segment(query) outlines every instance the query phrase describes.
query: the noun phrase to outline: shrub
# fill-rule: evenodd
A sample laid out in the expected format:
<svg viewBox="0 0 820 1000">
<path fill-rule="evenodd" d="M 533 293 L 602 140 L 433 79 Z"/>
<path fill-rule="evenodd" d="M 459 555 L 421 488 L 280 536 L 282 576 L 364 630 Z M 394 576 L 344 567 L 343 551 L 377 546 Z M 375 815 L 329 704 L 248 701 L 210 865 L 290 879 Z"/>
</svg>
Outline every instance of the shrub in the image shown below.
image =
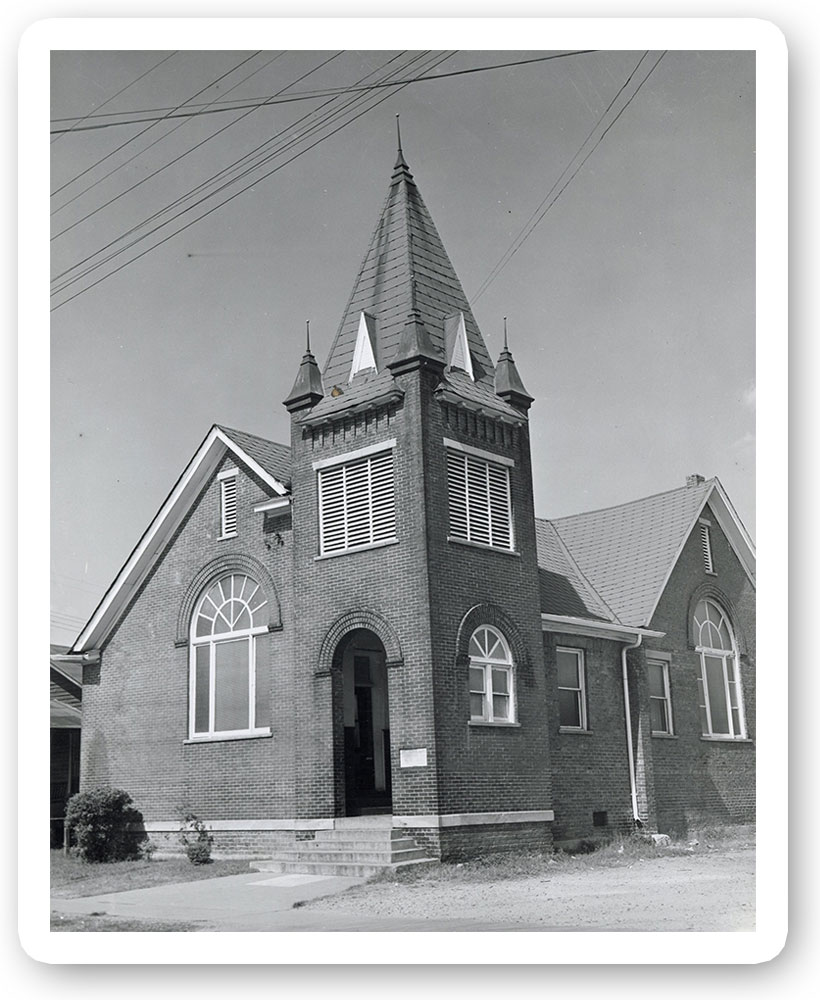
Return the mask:
<svg viewBox="0 0 820 1000">
<path fill-rule="evenodd" d="M 75 841 L 74 853 L 86 862 L 101 862 L 125 860 L 140 857 L 141 845 L 147 838 L 142 826 L 143 820 L 142 814 L 136 809 L 130 795 L 121 789 L 98 788 L 76 794 L 68 800 L 66 815 L 67 835 Z"/>
<path fill-rule="evenodd" d="M 183 816 L 182 825 L 179 835 L 190 863 L 198 865 L 210 863 L 211 848 L 213 837 L 202 820 L 192 813 L 187 813 Z"/>
</svg>

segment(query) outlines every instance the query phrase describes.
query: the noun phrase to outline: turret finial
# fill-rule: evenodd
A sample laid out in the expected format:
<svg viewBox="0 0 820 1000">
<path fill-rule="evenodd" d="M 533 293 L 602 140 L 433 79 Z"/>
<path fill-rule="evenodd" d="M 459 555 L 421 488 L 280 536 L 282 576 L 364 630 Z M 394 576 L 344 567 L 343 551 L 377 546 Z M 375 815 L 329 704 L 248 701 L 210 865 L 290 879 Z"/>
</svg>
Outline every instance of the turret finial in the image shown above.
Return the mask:
<svg viewBox="0 0 820 1000">
<path fill-rule="evenodd" d="M 310 353 L 310 321 L 309 318 L 306 322 L 306 353 Z"/>
<path fill-rule="evenodd" d="M 507 318 L 506 315 L 503 319 L 504 348 L 505 352 L 508 350 L 507 327 Z"/>
<path fill-rule="evenodd" d="M 400 115 L 398 112 L 395 117 L 396 117 L 397 139 L 397 147 L 399 156 L 403 157 L 400 128 Z"/>
</svg>

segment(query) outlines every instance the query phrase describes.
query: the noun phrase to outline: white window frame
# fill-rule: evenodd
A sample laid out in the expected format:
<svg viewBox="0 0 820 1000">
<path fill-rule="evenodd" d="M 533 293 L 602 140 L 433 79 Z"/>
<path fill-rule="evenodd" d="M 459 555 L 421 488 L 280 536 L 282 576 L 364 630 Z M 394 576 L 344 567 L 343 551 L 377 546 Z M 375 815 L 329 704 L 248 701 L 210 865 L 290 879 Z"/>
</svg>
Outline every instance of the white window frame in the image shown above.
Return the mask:
<svg viewBox="0 0 820 1000">
<path fill-rule="evenodd" d="M 504 552 L 515 552 L 515 530 L 511 492 L 510 471 L 515 465 L 513 460 L 445 438 L 445 448 L 449 522 L 448 541 Z M 485 488 L 479 496 L 471 488 L 471 471 L 474 483 L 480 482 L 483 471 Z M 458 498 L 454 494 L 455 477 L 463 472 L 463 483 L 458 484 L 463 492 Z M 480 537 L 480 529 L 474 526 L 480 520 L 486 526 L 487 538 Z M 500 507 L 492 501 L 494 496 L 502 500 Z M 493 523 L 500 513 L 500 521 Z M 457 507 L 463 509 L 457 516 Z"/>
<path fill-rule="evenodd" d="M 700 658 L 700 670 L 698 680 L 699 706 L 702 711 L 706 726 L 701 725 L 703 738 L 715 740 L 743 740 L 747 738 L 742 680 L 736 641 L 729 617 L 721 606 L 713 598 L 703 598 L 696 606 L 693 625 L 696 641 L 696 649 Z M 712 706 L 707 674 L 707 659 L 721 660 L 722 666 L 722 696 L 728 724 L 728 732 L 715 732 L 712 717 Z M 724 624 L 729 638 L 730 649 L 720 648 L 702 643 L 705 623 L 699 623 L 696 614 L 702 604 L 715 610 L 719 617 L 716 625 Z M 736 694 L 737 706 L 732 705 L 732 686 Z M 738 714 L 738 725 L 736 728 L 733 713 L 735 707 Z M 730 665 L 735 680 L 729 681 Z M 712 630 L 706 629 L 708 635 Z"/>
<path fill-rule="evenodd" d="M 251 622 L 254 613 L 259 611 L 268 603 L 261 586 L 253 578 L 241 573 L 228 573 L 207 586 L 200 596 L 191 619 L 189 661 L 189 741 L 200 742 L 270 735 L 270 726 L 259 726 L 255 725 L 256 707 L 256 637 L 268 631 L 267 625 L 259 625 L 248 628 L 196 636 L 197 623 L 204 610 L 204 605 L 214 587 L 229 579 L 233 581 L 242 578 L 249 582 L 254 588 L 249 596 L 244 593 L 245 585 L 236 599 L 246 604 Z M 248 649 L 248 726 L 230 730 L 219 730 L 215 728 L 216 703 L 216 651 L 219 646 L 238 641 L 246 641 Z M 204 647 L 208 648 L 208 729 L 197 731 L 196 726 L 197 702 L 197 650 Z M 233 588 L 225 603 L 234 599 Z M 250 601 L 255 599 L 252 607 Z"/>
<path fill-rule="evenodd" d="M 498 641 L 495 646 L 491 647 L 487 656 L 480 656 L 469 655 L 469 670 L 481 670 L 483 674 L 483 691 L 474 691 L 470 679 L 472 675 L 468 672 L 468 689 L 471 702 L 473 694 L 483 694 L 482 715 L 475 715 L 470 706 L 470 723 L 502 726 L 517 725 L 514 666 L 511 649 L 504 635 L 493 626 L 482 624 L 472 632 L 468 649 L 472 644 L 479 632 L 487 632 Z M 493 694 L 508 696 L 509 718 L 496 718 L 494 714 Z M 503 671 L 507 677 L 507 692 L 495 692 L 493 688 L 493 671 Z M 500 643 L 501 655 L 492 656 Z"/>
<path fill-rule="evenodd" d="M 222 472 L 217 476 L 220 486 L 220 540 L 236 537 L 238 533 L 238 469 L 234 468 Z M 233 504 L 232 516 L 229 508 L 231 499 Z M 233 526 L 229 527 L 231 520 Z"/>
<path fill-rule="evenodd" d="M 577 647 L 556 646 L 556 679 L 558 674 L 557 663 L 557 653 L 563 653 L 575 655 L 577 666 L 578 686 L 574 687 L 558 684 L 558 690 L 574 691 L 578 704 L 580 725 L 577 726 L 563 723 L 560 716 L 561 708 L 559 699 L 558 709 L 559 713 L 559 727 L 562 731 L 581 732 L 588 731 L 587 703 L 585 677 L 585 649 Z"/>
<path fill-rule="evenodd" d="M 664 703 L 667 724 L 667 728 L 659 730 L 651 727 L 651 734 L 658 736 L 674 736 L 674 723 L 673 718 L 670 679 L 670 654 L 655 653 L 647 650 L 646 659 L 648 673 L 650 666 L 661 666 L 664 693 L 662 696 L 652 695 L 649 686 L 647 676 L 647 688 L 649 692 L 650 707 L 653 701 L 660 701 Z M 650 727 L 651 725 L 651 710 L 650 712 Z"/>
<path fill-rule="evenodd" d="M 316 487 L 319 524 L 319 559 L 390 545 L 397 543 L 396 526 L 396 508 L 395 439 L 386 441 L 338 456 L 313 462 L 317 477 Z M 359 544 L 348 544 L 351 528 L 351 500 L 362 499 L 349 496 L 346 479 L 348 468 L 366 467 L 367 486 L 365 499 L 368 513 L 370 540 Z M 342 545 L 328 546 L 326 526 L 327 510 L 324 492 L 327 472 L 342 470 L 342 483 L 341 515 L 344 540 Z M 389 484 L 389 502 L 382 511 L 374 507 L 374 484 L 372 478 L 374 461 L 381 459 L 388 454 L 391 460 L 391 468 Z M 388 521 L 392 518 L 392 532 L 376 538 L 378 527 L 376 514 Z"/>
</svg>

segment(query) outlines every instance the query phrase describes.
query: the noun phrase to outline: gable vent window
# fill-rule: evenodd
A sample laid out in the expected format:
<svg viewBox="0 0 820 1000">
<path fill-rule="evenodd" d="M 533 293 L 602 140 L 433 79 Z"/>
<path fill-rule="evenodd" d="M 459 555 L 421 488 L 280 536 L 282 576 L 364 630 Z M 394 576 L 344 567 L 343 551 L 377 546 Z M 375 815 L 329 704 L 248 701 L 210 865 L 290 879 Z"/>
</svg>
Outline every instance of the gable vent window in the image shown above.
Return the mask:
<svg viewBox="0 0 820 1000">
<path fill-rule="evenodd" d="M 700 533 L 701 547 L 705 571 L 710 574 L 714 573 L 710 534 L 710 523 L 706 521 L 699 521 Z"/>
<path fill-rule="evenodd" d="M 234 469 L 220 474 L 221 502 L 221 538 L 234 537 L 237 533 L 237 488 L 238 470 Z"/>
<path fill-rule="evenodd" d="M 514 545 L 511 504 L 509 470 L 507 466 L 464 451 L 447 448 L 447 470 L 449 513 L 449 539 L 512 551 Z"/>
<path fill-rule="evenodd" d="M 396 540 L 394 456 L 392 448 L 318 469 L 320 556 L 385 544 Z"/>
</svg>

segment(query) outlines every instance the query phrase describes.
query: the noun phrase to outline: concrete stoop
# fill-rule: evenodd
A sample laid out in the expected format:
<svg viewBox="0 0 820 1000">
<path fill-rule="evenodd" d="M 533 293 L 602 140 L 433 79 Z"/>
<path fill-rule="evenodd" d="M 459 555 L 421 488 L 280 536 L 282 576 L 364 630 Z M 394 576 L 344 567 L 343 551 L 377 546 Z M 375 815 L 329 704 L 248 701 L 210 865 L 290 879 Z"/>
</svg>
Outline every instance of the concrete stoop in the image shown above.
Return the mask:
<svg viewBox="0 0 820 1000">
<path fill-rule="evenodd" d="M 440 863 L 438 859 L 430 857 L 408 836 L 401 831 L 392 828 L 392 816 L 364 816 L 336 819 L 333 829 L 316 830 L 313 839 L 295 841 L 290 848 L 278 851 L 274 856 L 263 860 L 254 859 L 249 862 L 252 870 L 269 872 L 356 876 L 368 876 L 413 865 Z"/>
</svg>

